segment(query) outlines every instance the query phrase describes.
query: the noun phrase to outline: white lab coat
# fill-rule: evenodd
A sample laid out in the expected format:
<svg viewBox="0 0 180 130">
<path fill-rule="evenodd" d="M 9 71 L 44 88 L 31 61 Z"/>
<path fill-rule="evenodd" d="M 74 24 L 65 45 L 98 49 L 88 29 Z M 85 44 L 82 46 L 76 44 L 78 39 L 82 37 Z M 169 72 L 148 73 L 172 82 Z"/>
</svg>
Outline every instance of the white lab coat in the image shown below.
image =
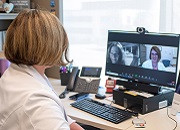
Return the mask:
<svg viewBox="0 0 180 130">
<path fill-rule="evenodd" d="M 63 105 L 59 98 L 55 93 L 46 76 L 42 77 L 32 66 L 21 65 L 11 64 L 9 68 L 8 68 L 0 79 L 0 130 L 70 130 L 69 126 L 74 120 L 67 116 L 64 110 Z"/>
<path fill-rule="evenodd" d="M 153 69 L 152 62 L 151 60 L 148 60 L 146 61 L 142 64 L 143 69 L 144 68 L 146 68 Z M 162 62 L 158 62 L 158 70 L 165 71 L 165 67 Z"/>
</svg>

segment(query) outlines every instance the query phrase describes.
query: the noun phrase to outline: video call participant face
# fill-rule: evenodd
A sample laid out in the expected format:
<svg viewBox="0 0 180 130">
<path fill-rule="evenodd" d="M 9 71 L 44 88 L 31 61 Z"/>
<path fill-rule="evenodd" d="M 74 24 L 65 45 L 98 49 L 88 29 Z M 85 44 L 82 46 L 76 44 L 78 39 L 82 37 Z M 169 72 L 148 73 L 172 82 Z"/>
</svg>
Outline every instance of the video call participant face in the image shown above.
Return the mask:
<svg viewBox="0 0 180 130">
<path fill-rule="evenodd" d="M 117 63 L 119 59 L 119 55 L 120 51 L 118 47 L 116 46 L 112 46 L 111 50 L 110 51 L 110 57 L 111 61 L 113 64 Z"/>
<path fill-rule="evenodd" d="M 151 53 L 151 58 L 152 62 L 158 62 L 158 55 L 156 51 L 154 50 L 152 50 Z"/>
<path fill-rule="evenodd" d="M 154 46 L 151 48 L 150 55 L 150 59 L 151 59 L 153 63 L 158 63 L 161 57 L 160 53 L 161 55 L 161 53 L 158 47 Z"/>
</svg>

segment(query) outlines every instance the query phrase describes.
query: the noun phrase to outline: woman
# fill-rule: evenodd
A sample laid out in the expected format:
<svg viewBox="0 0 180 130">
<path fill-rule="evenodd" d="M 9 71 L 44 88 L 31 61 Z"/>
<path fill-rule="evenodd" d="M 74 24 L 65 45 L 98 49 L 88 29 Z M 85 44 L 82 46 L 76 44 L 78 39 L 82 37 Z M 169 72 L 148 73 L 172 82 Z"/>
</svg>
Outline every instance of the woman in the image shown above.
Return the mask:
<svg viewBox="0 0 180 130">
<path fill-rule="evenodd" d="M 0 80 L 0 102 L 1 106 L 0 111 L 0 130 L 38 130 L 42 129 L 51 130 L 82 130 L 83 128 L 78 125 L 74 120 L 67 116 L 62 103 L 61 102 L 44 73 L 46 68 L 53 66 L 63 66 L 70 62 L 67 57 L 68 44 L 68 40 L 67 35 L 62 25 L 56 16 L 49 12 L 35 9 L 31 10 L 28 9 L 21 11 L 18 15 L 13 21 L 8 29 L 6 34 L 5 47 L 4 51 L 6 57 L 11 63 L 10 67 L 4 73 Z"/>
<path fill-rule="evenodd" d="M 150 60 L 145 61 L 142 65 L 142 67 L 151 69 L 156 70 L 163 70 L 164 72 L 165 68 L 165 67 L 162 62 L 160 62 L 161 57 L 161 53 L 159 48 L 156 46 L 152 46 L 151 50 L 150 51 L 150 55 L 149 56 Z"/>
<path fill-rule="evenodd" d="M 124 61 L 123 54 L 124 56 L 123 52 L 124 53 L 121 43 L 116 41 L 113 41 L 109 42 L 108 52 L 107 55 L 108 53 L 107 60 L 108 58 L 107 62 L 114 64 L 124 64 L 125 62 Z"/>
</svg>

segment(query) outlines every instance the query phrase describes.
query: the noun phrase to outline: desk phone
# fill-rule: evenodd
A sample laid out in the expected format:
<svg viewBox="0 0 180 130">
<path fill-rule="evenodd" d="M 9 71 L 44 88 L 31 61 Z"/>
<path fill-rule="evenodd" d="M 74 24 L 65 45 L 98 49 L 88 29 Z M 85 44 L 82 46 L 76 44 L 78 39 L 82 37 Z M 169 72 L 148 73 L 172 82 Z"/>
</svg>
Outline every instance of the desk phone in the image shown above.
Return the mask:
<svg viewBox="0 0 180 130">
<path fill-rule="evenodd" d="M 97 93 L 98 91 L 98 89 L 100 81 L 101 67 L 87 67 L 83 66 L 81 71 L 77 68 L 79 67 L 73 67 L 72 72 L 70 76 L 69 82 L 67 86 L 67 90 L 71 91 L 87 93 Z M 79 74 L 80 72 L 80 76 Z"/>
</svg>

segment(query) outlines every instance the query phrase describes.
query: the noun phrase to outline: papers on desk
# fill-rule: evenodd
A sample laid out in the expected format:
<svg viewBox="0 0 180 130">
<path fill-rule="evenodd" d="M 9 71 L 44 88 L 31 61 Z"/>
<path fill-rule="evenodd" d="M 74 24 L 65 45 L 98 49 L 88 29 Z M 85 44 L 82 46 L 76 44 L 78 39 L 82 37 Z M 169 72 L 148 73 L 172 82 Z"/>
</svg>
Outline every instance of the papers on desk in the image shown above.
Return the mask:
<svg viewBox="0 0 180 130">
<path fill-rule="evenodd" d="M 124 91 L 124 93 L 134 96 L 139 96 L 137 95 L 142 96 L 148 98 L 152 97 L 155 95 L 145 92 L 143 92 L 132 90 L 128 91 Z M 109 101 L 113 101 L 113 95 L 110 95 L 105 98 L 105 99 Z"/>
<path fill-rule="evenodd" d="M 143 92 L 132 90 L 128 91 L 123 92 L 133 96 L 139 96 L 137 95 L 142 96 L 147 98 L 152 97 L 155 95 L 145 92 Z"/>
</svg>

